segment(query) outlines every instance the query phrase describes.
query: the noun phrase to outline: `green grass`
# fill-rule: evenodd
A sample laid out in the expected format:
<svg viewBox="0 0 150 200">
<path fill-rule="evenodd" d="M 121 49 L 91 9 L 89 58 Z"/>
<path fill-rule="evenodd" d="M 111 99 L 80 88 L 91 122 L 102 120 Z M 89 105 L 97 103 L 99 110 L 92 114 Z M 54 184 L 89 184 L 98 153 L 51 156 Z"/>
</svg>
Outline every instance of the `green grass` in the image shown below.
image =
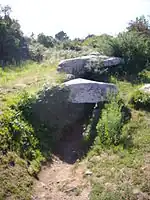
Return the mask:
<svg viewBox="0 0 150 200">
<path fill-rule="evenodd" d="M 31 62 L 27 62 L 22 65 L 18 67 L 13 67 L 15 66 L 10 67 L 6 67 L 4 71 L 0 68 L 0 78 L 1 76 L 0 83 L 0 104 L 2 108 L 8 100 L 16 98 L 19 94 L 25 91 L 26 91 L 31 94 L 35 94 L 44 86 L 42 85 L 46 83 L 51 85 L 62 82 L 64 78 L 64 74 L 58 74 L 56 69 L 57 63 L 52 63 L 50 64 L 47 62 L 40 64 Z"/>
<path fill-rule="evenodd" d="M 19 200 L 17 199 L 23 200 L 27 200 L 31 199 L 32 189 L 33 183 L 33 179 L 28 173 L 27 169 L 26 162 L 18 157 L 15 153 L 9 152 L 8 153 L 4 155 L 5 154 L 0 153 L 0 200 L 10 199 L 15 200 Z"/>
<path fill-rule="evenodd" d="M 90 196 L 90 200 L 134 200 L 141 199 L 148 200 L 150 197 L 150 133 L 150 113 L 142 110 L 136 110 L 131 108 L 132 113 L 132 117 L 129 123 L 125 125 L 123 130 L 125 135 L 129 135 L 131 139 L 129 143 L 131 144 L 127 143 L 126 147 L 118 146 L 114 146 L 106 147 L 105 149 L 100 146 L 96 145 L 93 146 L 87 157 L 88 168 L 93 172 L 93 176 L 90 179 L 92 186 L 92 190 Z M 134 85 L 129 82 L 125 81 L 119 81 L 112 77 L 113 82 L 115 82 L 120 90 L 120 94 L 127 104 L 131 94 L 142 85 Z"/>
<path fill-rule="evenodd" d="M 92 185 L 92 189 L 90 195 L 90 200 L 132 200 L 143 199 L 148 200 L 148 195 L 150 196 L 150 121 L 150 113 L 142 110 L 136 110 L 131 107 L 132 115 L 130 122 L 125 125 L 123 130 L 125 135 L 130 135 L 130 144 L 127 140 L 125 147 L 119 146 L 111 146 L 104 149 L 99 145 L 94 145 L 87 156 L 87 166 L 93 173 L 90 179 Z M 31 63 L 27 63 L 17 68 L 10 67 L 5 69 L 5 71 L 0 70 L 0 107 L 1 105 L 0 111 L 6 111 L 8 106 L 12 104 L 17 104 L 25 90 L 30 94 L 35 94 L 42 88 L 45 83 L 52 85 L 57 83 L 61 83 L 64 79 L 64 75 L 59 75 L 56 70 L 56 64 L 51 64 L 47 63 L 41 64 Z M 7 199 L 11 199 L 15 200 L 22 199 L 26 200 L 31 199 L 33 179 L 29 174 L 29 169 L 26 162 L 18 157 L 15 152 L 9 152 L 8 150 L 7 155 L 4 151 L 0 153 L 0 200 Z M 114 83 L 119 87 L 121 97 L 123 98 L 126 104 L 128 104 L 130 97 L 144 82 L 139 84 L 133 84 L 127 81 L 119 81 L 113 76 L 110 81 Z M 146 81 L 150 77 L 150 73 L 148 71 L 145 75 L 147 76 Z"/>
<path fill-rule="evenodd" d="M 29 174 L 35 175 L 40 170 L 40 166 L 41 162 L 44 158 L 40 151 L 36 134 L 31 124 L 26 121 L 22 115 L 21 111 L 18 111 L 11 107 L 13 104 L 17 109 L 17 105 L 24 96 L 25 92 L 29 95 L 36 96 L 37 92 L 43 87 L 43 84 L 47 84 L 50 86 L 60 83 L 64 80 L 65 76 L 62 74 L 58 74 L 56 70 L 56 64 L 52 64 L 44 63 L 40 64 L 34 63 L 25 63 L 24 65 L 17 67 L 7 67 L 4 71 L 0 70 L 0 77 L 1 75 L 0 84 L 0 124 L 1 122 L 0 131 L 1 144 L 0 149 L 0 200 L 9 199 L 17 200 L 19 199 L 26 200 L 31 199 L 33 178 Z M 28 148 L 24 151 L 23 145 L 29 143 Z M 29 159 L 31 153 L 33 158 Z M 20 155 L 24 160 L 19 158 Z M 15 132 L 17 134 L 15 137 Z"/>
</svg>

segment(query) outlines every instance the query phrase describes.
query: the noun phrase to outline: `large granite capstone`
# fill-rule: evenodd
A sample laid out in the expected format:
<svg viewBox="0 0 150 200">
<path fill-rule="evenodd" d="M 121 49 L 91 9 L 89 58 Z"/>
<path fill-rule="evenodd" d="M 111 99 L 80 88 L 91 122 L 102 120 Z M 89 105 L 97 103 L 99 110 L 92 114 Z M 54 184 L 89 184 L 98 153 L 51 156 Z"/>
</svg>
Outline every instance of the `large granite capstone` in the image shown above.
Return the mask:
<svg viewBox="0 0 150 200">
<path fill-rule="evenodd" d="M 68 101 L 72 103 L 95 103 L 102 102 L 108 100 L 108 97 L 117 93 L 117 88 L 114 84 L 99 82 L 89 80 L 78 78 L 77 79 L 71 80 L 64 83 L 63 82 L 63 87 L 69 91 L 69 97 Z"/>
<path fill-rule="evenodd" d="M 63 60 L 58 64 L 58 66 L 57 70 L 60 72 L 64 72 L 68 74 L 79 75 L 81 75 L 85 73 L 86 67 L 88 65 L 96 65 L 98 64 L 102 66 L 103 67 L 109 67 L 118 65 L 123 63 L 123 59 L 118 57 L 110 57 L 103 55 L 90 55 L 86 56 L 79 57 Z"/>
</svg>

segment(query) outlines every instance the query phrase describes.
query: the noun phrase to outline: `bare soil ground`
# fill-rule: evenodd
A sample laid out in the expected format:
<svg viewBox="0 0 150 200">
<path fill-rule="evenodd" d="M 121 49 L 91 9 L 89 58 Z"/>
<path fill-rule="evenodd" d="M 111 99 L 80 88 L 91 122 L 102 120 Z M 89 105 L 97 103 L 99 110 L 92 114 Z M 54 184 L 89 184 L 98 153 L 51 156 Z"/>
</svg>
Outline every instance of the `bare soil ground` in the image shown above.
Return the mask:
<svg viewBox="0 0 150 200">
<path fill-rule="evenodd" d="M 69 133 L 57 144 L 57 148 L 53 157 L 53 162 L 50 164 L 43 167 L 39 176 L 39 180 L 35 181 L 34 187 L 34 191 L 33 200 L 88 200 L 91 187 L 89 181 L 85 178 L 86 166 L 84 162 L 79 162 L 79 160 L 82 156 L 82 132 L 83 132 L 81 124 L 76 124 L 74 129 Z"/>
</svg>

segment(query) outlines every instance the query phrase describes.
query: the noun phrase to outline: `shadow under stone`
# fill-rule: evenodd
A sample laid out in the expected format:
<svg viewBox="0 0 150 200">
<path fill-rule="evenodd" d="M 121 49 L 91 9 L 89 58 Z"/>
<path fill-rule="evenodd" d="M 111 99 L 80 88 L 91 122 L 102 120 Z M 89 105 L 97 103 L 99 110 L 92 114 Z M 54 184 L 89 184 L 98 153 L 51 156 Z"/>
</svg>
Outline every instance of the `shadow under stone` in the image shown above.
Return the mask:
<svg viewBox="0 0 150 200">
<path fill-rule="evenodd" d="M 53 152 L 57 157 L 58 155 L 59 159 L 65 162 L 70 164 L 74 164 L 77 160 L 82 158 L 83 157 L 85 152 L 84 153 L 83 138 L 83 134 L 84 130 L 83 123 L 80 121 L 77 122 L 73 124 L 69 127 L 64 129 L 62 135 L 63 135 L 61 139 L 58 141 L 57 141 L 53 150 Z"/>
<path fill-rule="evenodd" d="M 48 159 L 50 159 L 50 154 L 52 153 L 58 156 L 63 161 L 71 164 L 75 162 L 76 160 L 81 158 L 84 154 L 83 139 L 84 125 L 89 119 L 92 113 L 95 104 L 90 104 L 86 103 L 82 104 L 68 102 L 69 91 L 68 91 L 63 88 L 57 86 L 52 88 L 45 88 L 39 93 L 37 98 L 26 102 L 23 101 L 21 105 L 20 104 L 20 109 L 26 119 L 32 126 L 39 142 L 39 147 L 43 155 Z"/>
</svg>

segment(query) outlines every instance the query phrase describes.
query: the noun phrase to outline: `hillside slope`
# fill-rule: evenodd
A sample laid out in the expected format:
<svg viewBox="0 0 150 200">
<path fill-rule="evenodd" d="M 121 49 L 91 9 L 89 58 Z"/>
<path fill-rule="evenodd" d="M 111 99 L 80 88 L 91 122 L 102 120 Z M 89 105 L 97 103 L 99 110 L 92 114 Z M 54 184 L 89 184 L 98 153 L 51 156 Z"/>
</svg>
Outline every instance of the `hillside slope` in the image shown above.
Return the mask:
<svg viewBox="0 0 150 200">
<path fill-rule="evenodd" d="M 130 97 L 134 91 L 140 87 L 141 83 L 132 84 L 131 82 L 124 80 L 119 80 L 114 76 L 109 80 L 118 85 L 120 91 L 120 95 L 131 109 L 132 115 L 132 119 L 124 126 L 124 133 L 129 136 L 125 146 L 120 145 L 116 146 L 103 147 L 94 143 L 87 154 L 80 156 L 80 150 L 79 145 L 81 141 L 77 139 L 77 144 L 74 155 L 71 154 L 71 150 L 75 141 L 74 134 L 80 133 L 81 135 L 83 130 L 77 128 L 77 124 L 75 125 L 76 131 L 70 139 L 66 138 L 58 144 L 62 153 L 68 147 L 65 156 L 75 156 L 74 162 L 68 164 L 66 159 L 62 160 L 58 152 L 51 156 L 49 162 L 44 164 L 39 175 L 33 173 L 32 176 L 29 170 L 29 163 L 19 157 L 19 153 L 11 149 L 2 150 L 0 156 L 0 199 L 14 199 L 18 200 L 37 199 L 74 199 L 107 200 L 118 200 L 131 199 L 129 200 L 143 199 L 147 200 L 150 199 L 150 112 L 143 110 L 137 110 L 129 104 Z M 0 100 L 2 117 L 10 105 L 17 104 L 20 100 L 20 95 L 26 91 L 30 94 L 36 94 L 39 89 L 42 88 L 43 84 L 48 82 L 52 85 L 58 83 L 64 80 L 64 76 L 57 74 L 55 66 L 43 65 L 45 64 L 38 65 L 33 63 L 23 67 L 22 69 L 10 69 L 1 73 L 0 89 L 1 93 Z M 149 71 L 146 72 L 147 80 L 150 76 Z M 0 134 L 3 134 L 2 129 Z"/>
</svg>

